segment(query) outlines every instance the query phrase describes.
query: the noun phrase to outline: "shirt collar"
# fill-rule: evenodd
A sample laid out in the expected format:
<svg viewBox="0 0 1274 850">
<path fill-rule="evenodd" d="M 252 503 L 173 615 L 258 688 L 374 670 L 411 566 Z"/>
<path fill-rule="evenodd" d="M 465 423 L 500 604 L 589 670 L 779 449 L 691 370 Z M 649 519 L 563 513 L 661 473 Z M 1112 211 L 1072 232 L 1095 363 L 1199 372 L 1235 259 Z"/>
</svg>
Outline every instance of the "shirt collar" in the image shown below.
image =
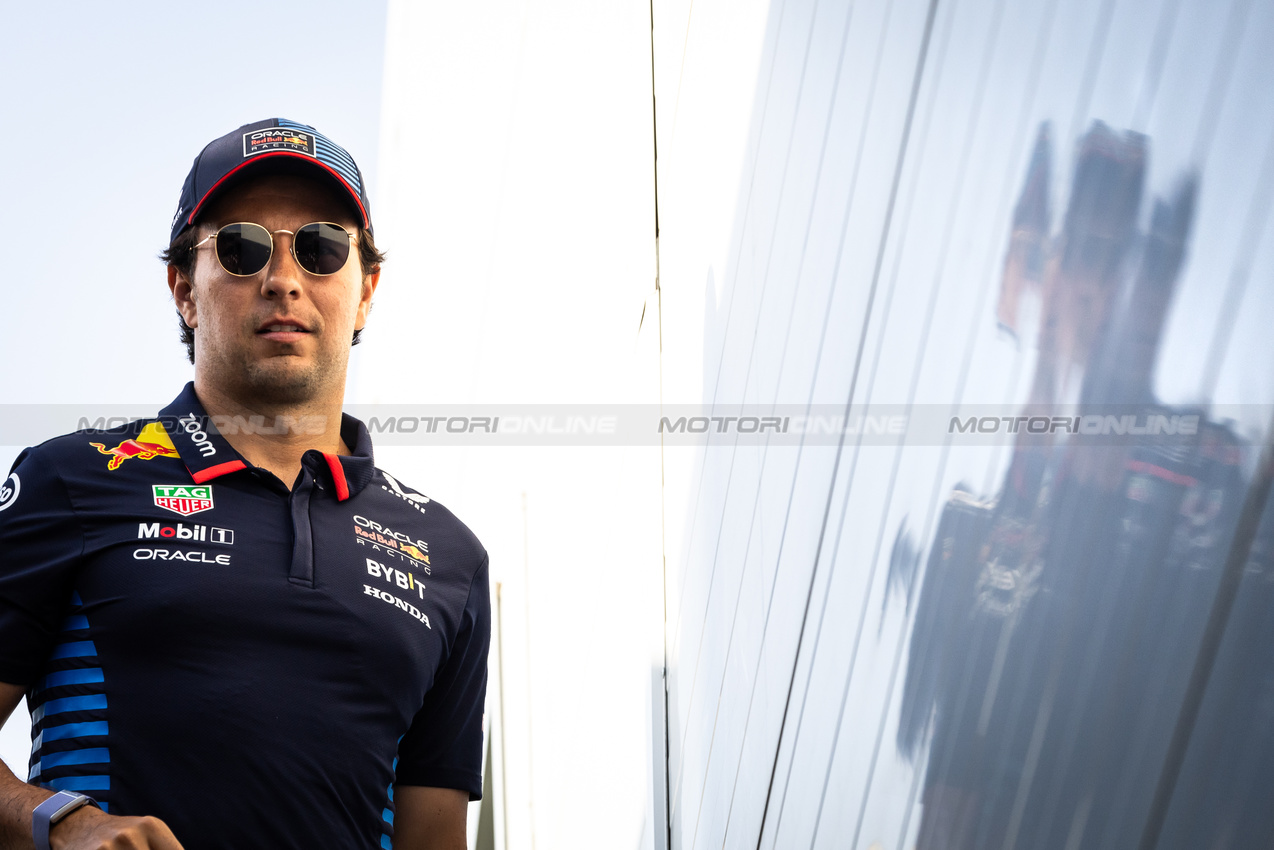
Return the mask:
<svg viewBox="0 0 1274 850">
<path fill-rule="evenodd" d="M 231 473 L 252 467 L 224 438 L 197 397 L 193 382 L 189 382 L 173 402 L 161 410 L 159 418 L 181 459 L 195 482 L 201 484 Z M 325 470 L 338 497 L 342 501 L 359 492 L 370 483 L 374 470 L 374 462 L 369 432 L 361 421 L 347 414 L 342 414 L 341 437 L 351 450 L 352 455 L 339 455 L 311 450 L 305 455 L 312 473 L 318 475 Z"/>
<path fill-rule="evenodd" d="M 374 473 L 374 459 L 370 435 L 364 424 L 353 416 L 343 413 L 340 432 L 342 440 L 352 450 L 350 455 L 322 454 L 331 475 L 338 499 L 342 501 L 360 492 L 370 483 Z"/>
</svg>

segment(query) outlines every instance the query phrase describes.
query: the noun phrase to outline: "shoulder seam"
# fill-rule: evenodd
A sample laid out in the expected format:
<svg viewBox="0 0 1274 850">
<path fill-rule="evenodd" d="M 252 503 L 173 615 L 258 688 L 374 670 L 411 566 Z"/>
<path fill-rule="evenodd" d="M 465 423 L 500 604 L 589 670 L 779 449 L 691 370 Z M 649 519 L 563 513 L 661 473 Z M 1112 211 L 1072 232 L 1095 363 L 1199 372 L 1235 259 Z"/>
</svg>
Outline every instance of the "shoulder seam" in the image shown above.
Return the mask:
<svg viewBox="0 0 1274 850">
<path fill-rule="evenodd" d="M 56 441 L 79 436 L 91 436 L 115 433 L 123 433 L 136 426 L 143 426 L 161 421 L 162 417 L 158 415 L 131 420 L 126 424 L 108 428 L 82 428 L 49 437 L 41 442 L 27 447 L 27 450 L 43 448 Z"/>
<path fill-rule="evenodd" d="M 77 565 L 76 572 L 76 580 L 79 576 L 79 566 L 82 564 L 86 547 L 86 532 L 84 522 L 73 498 L 71 491 L 64 478 L 57 463 L 57 459 L 50 454 L 48 462 L 58 482 L 62 489 L 68 504 L 79 528 L 80 544 L 80 550 L 76 558 Z"/>
<path fill-rule="evenodd" d="M 467 592 L 466 601 L 466 608 L 468 603 L 468 599 L 471 597 L 473 586 L 476 581 L 476 577 L 482 570 L 485 565 L 489 568 L 489 554 L 483 546 L 482 551 L 483 557 L 479 561 L 477 566 L 473 572 Z"/>
<path fill-rule="evenodd" d="M 472 596 L 472 592 L 475 584 L 477 575 L 481 573 L 485 566 L 489 571 L 489 553 L 483 548 L 482 550 L 483 556 L 471 576 L 470 583 L 467 590 L 465 603 L 462 610 L 467 613 Z M 490 583 L 488 575 L 488 596 Z M 450 656 L 448 652 L 448 661 Z"/>
</svg>

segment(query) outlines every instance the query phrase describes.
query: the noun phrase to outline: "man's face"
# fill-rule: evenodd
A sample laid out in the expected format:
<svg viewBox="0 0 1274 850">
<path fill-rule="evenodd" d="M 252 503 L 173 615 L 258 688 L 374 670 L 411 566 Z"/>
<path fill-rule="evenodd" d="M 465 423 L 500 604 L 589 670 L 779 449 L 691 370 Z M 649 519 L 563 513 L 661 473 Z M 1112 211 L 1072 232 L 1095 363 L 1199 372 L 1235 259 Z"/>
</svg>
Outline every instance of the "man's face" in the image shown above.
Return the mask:
<svg viewBox="0 0 1274 850">
<path fill-rule="evenodd" d="M 316 276 L 299 267 L 291 253 L 292 235 L 276 232 L 269 266 L 252 277 L 236 277 L 226 272 L 217 259 L 213 240 L 198 249 L 191 281 L 171 267 L 168 278 L 178 310 L 195 332 L 197 385 L 246 401 L 293 403 L 338 400 L 342 395 L 353 332 L 364 326 L 379 274 L 363 277 L 356 241 L 343 268 L 330 276 Z M 230 222 L 253 222 L 271 231 L 293 231 L 311 222 L 335 222 L 357 235 L 357 223 L 345 203 L 326 185 L 303 177 L 272 175 L 243 183 L 216 199 L 197 224 L 197 242 Z"/>
</svg>

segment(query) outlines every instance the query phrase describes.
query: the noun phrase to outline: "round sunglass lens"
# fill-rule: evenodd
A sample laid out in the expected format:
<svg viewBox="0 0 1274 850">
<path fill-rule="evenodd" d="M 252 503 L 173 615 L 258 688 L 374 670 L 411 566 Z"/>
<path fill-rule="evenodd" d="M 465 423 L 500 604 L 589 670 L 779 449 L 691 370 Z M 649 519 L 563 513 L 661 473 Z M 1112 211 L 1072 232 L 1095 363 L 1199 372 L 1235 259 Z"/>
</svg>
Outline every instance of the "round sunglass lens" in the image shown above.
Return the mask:
<svg viewBox="0 0 1274 850">
<path fill-rule="evenodd" d="M 249 276 L 255 274 L 265 267 L 269 261 L 272 248 L 272 238 L 270 233 L 259 225 L 248 223 L 237 223 L 224 226 L 217 232 L 216 245 L 218 258 L 225 270 L 231 274 L 241 276 Z"/>
<path fill-rule="evenodd" d="M 337 272 L 344 267 L 350 253 L 350 234 L 340 226 L 326 223 L 313 223 L 304 226 L 297 231 L 294 241 L 294 251 L 298 264 L 307 271 L 317 275 L 329 275 Z"/>
</svg>

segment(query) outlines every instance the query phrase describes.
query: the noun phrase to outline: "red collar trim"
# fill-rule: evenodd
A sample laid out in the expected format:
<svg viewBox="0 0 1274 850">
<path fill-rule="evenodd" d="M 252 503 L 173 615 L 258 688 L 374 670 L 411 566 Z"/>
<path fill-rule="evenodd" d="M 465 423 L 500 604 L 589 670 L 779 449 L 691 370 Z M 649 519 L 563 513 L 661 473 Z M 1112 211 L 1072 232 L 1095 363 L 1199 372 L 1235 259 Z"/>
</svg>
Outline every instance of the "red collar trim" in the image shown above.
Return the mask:
<svg viewBox="0 0 1274 850">
<path fill-rule="evenodd" d="M 322 453 L 327 463 L 334 482 L 338 501 L 344 501 L 348 499 L 350 494 L 343 467 L 337 455 L 330 453 Z"/>
<path fill-rule="evenodd" d="M 226 474 L 246 468 L 246 464 L 240 460 L 234 460 L 219 464 L 200 470 L 191 472 L 192 477 L 195 482 L 201 484 Z"/>
</svg>

